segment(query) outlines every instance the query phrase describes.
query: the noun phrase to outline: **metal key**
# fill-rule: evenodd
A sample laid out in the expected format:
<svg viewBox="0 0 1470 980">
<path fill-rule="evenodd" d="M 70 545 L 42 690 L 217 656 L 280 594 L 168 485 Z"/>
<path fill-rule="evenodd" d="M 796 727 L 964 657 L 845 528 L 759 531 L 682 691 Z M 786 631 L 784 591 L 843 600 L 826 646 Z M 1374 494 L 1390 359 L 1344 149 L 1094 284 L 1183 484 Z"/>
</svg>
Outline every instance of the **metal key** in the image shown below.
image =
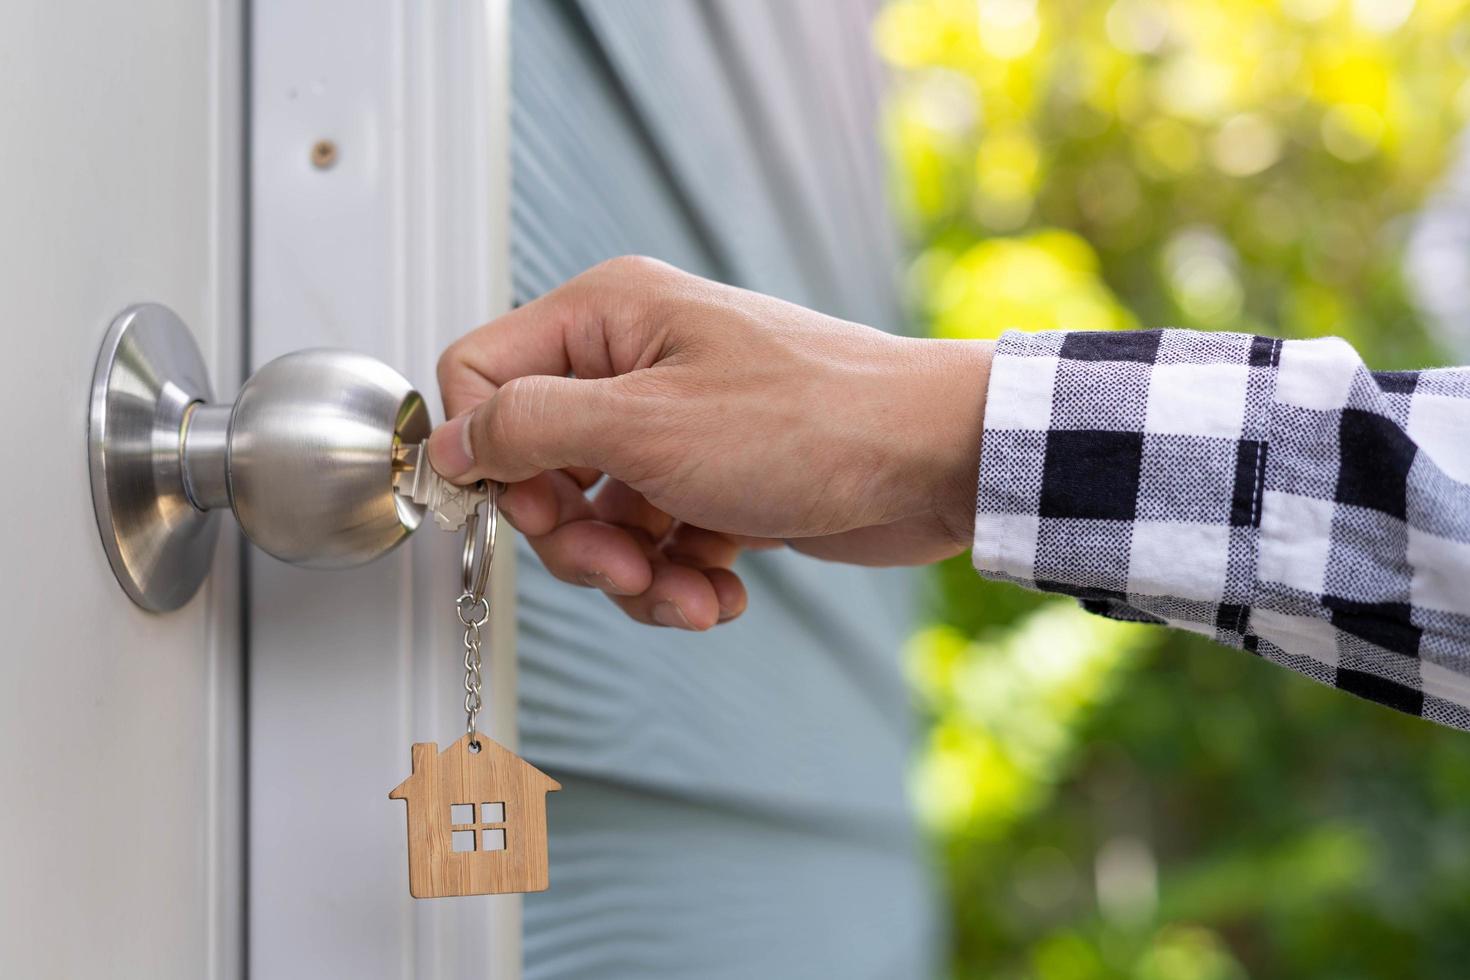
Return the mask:
<svg viewBox="0 0 1470 980">
<path fill-rule="evenodd" d="M 488 498 L 488 488 L 483 481 L 467 486 L 454 485 L 445 479 L 430 466 L 425 443 L 395 446 L 393 460 L 393 487 L 396 492 L 431 510 L 436 525 L 443 530 L 453 531 L 462 528 L 470 515 Z"/>
</svg>

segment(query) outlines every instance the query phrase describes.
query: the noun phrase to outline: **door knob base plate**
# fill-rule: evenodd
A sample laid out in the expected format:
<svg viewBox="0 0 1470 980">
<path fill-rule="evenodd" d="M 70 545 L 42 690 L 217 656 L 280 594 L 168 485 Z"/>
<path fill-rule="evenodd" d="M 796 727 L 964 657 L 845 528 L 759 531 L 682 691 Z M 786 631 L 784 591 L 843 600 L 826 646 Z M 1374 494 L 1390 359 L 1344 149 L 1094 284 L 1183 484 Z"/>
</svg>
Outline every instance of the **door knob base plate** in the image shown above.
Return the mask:
<svg viewBox="0 0 1470 980">
<path fill-rule="evenodd" d="M 90 474 L 95 517 L 113 573 L 129 596 L 142 608 L 161 612 L 181 607 L 194 595 L 209 571 L 218 534 L 218 515 L 197 509 L 187 494 L 182 467 L 182 442 L 195 407 L 213 399 L 207 371 L 191 332 L 172 310 L 155 303 L 128 307 L 114 319 L 103 342 L 93 375 L 88 434 Z"/>
</svg>

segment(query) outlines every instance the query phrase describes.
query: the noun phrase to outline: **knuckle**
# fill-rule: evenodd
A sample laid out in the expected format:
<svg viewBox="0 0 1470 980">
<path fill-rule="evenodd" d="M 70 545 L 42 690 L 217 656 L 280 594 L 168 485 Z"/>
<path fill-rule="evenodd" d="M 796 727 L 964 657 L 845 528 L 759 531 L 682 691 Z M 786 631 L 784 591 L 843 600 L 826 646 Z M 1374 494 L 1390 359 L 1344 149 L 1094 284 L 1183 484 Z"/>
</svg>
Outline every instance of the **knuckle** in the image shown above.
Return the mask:
<svg viewBox="0 0 1470 980">
<path fill-rule="evenodd" d="M 630 278 L 642 281 L 665 277 L 675 271 L 673 267 L 662 261 L 642 254 L 626 254 L 602 261 L 594 270 L 605 278 L 626 279 Z"/>
<path fill-rule="evenodd" d="M 436 366 L 436 376 L 441 388 L 445 387 L 447 382 L 451 381 L 455 373 L 465 365 L 465 340 L 462 338 L 450 344 L 439 356 Z"/>
<path fill-rule="evenodd" d="M 526 433 L 535 431 L 535 424 L 544 407 L 546 377 L 527 376 L 511 380 L 501 387 L 493 399 L 495 407 L 489 414 L 487 437 L 491 445 L 503 449 L 520 447 L 521 437 Z"/>
</svg>

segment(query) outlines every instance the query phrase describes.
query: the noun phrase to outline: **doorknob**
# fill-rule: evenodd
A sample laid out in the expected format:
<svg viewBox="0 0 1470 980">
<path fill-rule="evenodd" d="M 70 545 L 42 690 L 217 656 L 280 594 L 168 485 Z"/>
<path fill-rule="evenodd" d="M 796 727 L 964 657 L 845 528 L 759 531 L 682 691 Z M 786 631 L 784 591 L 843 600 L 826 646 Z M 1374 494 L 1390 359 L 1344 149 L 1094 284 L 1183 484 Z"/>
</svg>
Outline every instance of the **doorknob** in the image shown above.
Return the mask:
<svg viewBox="0 0 1470 980">
<path fill-rule="evenodd" d="M 187 327 L 170 309 L 154 303 L 128 307 L 113 321 L 99 353 L 91 393 L 89 452 L 94 511 L 112 570 L 131 598 L 146 609 L 162 611 L 181 607 L 197 590 L 209 569 L 217 535 L 217 511 L 231 510 L 247 538 L 267 552 L 292 564 L 340 569 L 364 563 L 390 551 L 420 525 L 425 508 L 393 491 L 394 449 L 426 439 L 432 425 L 423 399 L 398 372 L 367 355 L 337 350 L 300 350 L 267 363 L 248 379 L 233 403 L 214 403 L 201 355 Z"/>
</svg>

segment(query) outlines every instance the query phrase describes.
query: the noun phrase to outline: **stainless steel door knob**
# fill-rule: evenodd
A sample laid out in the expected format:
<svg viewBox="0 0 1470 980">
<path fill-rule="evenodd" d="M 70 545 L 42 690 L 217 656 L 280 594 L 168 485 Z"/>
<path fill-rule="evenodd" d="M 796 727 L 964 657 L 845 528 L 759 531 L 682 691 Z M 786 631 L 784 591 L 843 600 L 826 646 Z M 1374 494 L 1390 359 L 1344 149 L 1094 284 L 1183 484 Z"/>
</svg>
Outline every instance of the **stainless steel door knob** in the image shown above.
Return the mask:
<svg viewBox="0 0 1470 980">
<path fill-rule="evenodd" d="M 195 593 L 208 571 L 217 533 L 214 511 L 230 508 L 248 539 L 280 560 L 311 567 L 340 568 L 365 563 L 391 550 L 421 524 L 424 508 L 393 490 L 395 448 L 427 439 L 431 425 L 425 401 L 399 373 L 371 357 L 346 351 L 312 350 L 289 353 L 263 366 L 245 383 L 233 404 L 214 404 L 203 363 L 187 327 L 167 307 L 145 304 L 128 308 L 115 319 L 102 346 L 93 379 L 89 448 L 94 507 L 105 550 L 119 582 L 139 606 L 158 611 L 177 608 Z"/>
</svg>

